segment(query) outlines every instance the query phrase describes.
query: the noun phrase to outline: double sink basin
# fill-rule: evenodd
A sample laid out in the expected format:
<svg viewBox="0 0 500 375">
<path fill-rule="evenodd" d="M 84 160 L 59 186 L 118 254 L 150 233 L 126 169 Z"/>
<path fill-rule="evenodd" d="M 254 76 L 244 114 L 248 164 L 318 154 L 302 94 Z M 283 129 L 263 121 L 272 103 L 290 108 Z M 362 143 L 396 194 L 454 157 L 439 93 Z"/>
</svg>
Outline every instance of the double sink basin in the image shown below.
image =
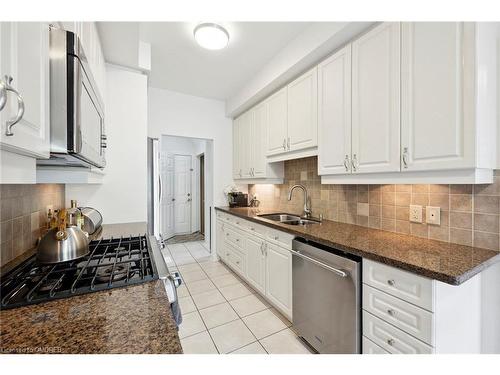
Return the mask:
<svg viewBox="0 0 500 375">
<path fill-rule="evenodd" d="M 306 225 L 317 224 L 321 222 L 315 219 L 300 217 L 300 216 L 284 213 L 272 213 L 268 214 L 261 214 L 257 216 L 272 221 L 278 222 L 289 225 Z"/>
</svg>

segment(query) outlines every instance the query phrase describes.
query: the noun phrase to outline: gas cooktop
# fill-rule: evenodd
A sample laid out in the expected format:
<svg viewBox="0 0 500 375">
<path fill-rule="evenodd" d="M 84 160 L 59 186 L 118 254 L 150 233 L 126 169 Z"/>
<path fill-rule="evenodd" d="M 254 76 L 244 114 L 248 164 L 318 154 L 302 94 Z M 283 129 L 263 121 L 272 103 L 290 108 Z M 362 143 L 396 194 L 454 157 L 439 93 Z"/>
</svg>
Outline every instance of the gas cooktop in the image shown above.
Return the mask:
<svg viewBox="0 0 500 375">
<path fill-rule="evenodd" d="M 147 282 L 158 278 L 156 267 L 150 253 L 147 235 L 135 236 L 96 240 L 91 242 L 89 246 L 89 255 L 73 261 L 49 265 L 37 263 L 35 255 L 22 263 L 0 279 L 0 309 L 6 309 L 24 306 L 77 295 Z"/>
</svg>

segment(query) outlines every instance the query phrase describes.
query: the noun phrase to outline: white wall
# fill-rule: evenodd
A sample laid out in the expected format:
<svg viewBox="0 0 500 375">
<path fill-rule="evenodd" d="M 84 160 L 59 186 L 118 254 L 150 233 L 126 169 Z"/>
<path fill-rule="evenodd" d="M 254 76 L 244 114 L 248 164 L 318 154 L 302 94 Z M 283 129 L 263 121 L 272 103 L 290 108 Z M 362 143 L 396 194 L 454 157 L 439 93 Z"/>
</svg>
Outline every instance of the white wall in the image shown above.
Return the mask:
<svg viewBox="0 0 500 375">
<path fill-rule="evenodd" d="M 66 185 L 66 206 L 71 199 L 76 199 L 79 205 L 93 207 L 99 210 L 103 216 L 104 223 L 142 222 L 147 221 L 147 93 L 147 77 L 142 74 L 115 66 L 107 65 L 106 70 L 106 81 L 107 91 L 105 107 L 107 143 L 105 176 L 101 185 L 84 185 L 70 184 Z"/>
<path fill-rule="evenodd" d="M 213 150 L 207 150 L 206 162 L 210 161 L 210 155 L 213 151 L 212 159 L 213 165 L 211 166 L 213 183 L 212 197 L 214 206 L 227 204 L 223 191 L 224 187 L 233 183 L 232 174 L 232 120 L 225 116 L 225 102 L 182 94 L 163 89 L 149 88 L 148 133 L 148 137 L 159 138 L 163 135 L 168 135 L 201 138 L 213 140 Z M 215 223 L 212 221 L 212 235 L 215 231 Z M 207 217 L 206 222 L 210 223 Z"/>
</svg>

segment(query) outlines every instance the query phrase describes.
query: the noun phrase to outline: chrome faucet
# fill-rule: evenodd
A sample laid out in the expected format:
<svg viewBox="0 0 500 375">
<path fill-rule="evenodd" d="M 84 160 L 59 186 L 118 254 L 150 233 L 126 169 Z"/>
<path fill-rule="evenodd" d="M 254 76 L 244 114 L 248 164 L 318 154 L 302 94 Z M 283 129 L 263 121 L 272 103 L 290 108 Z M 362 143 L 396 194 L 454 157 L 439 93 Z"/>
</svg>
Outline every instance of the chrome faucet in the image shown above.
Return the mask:
<svg viewBox="0 0 500 375">
<path fill-rule="evenodd" d="M 311 217 L 311 213 L 312 213 L 311 209 L 309 206 L 307 189 L 302 185 L 298 184 L 291 186 L 288 196 L 288 201 L 291 201 L 292 197 L 293 190 L 297 188 L 303 189 L 302 190 L 304 194 L 304 216 L 308 218 Z"/>
</svg>

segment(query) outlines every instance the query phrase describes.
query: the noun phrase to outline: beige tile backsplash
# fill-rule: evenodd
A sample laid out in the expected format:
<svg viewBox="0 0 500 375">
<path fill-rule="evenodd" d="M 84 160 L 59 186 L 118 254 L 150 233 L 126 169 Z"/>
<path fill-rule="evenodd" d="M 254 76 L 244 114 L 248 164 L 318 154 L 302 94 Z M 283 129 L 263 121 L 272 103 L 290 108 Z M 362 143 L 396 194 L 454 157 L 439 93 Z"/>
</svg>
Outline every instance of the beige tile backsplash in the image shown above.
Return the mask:
<svg viewBox="0 0 500 375">
<path fill-rule="evenodd" d="M 500 175 L 496 170 L 494 183 L 485 185 L 432 185 L 424 184 L 402 185 L 322 185 L 317 172 L 317 157 L 285 161 L 285 183 L 281 185 L 249 185 L 249 193 L 258 195 L 262 207 L 301 214 L 303 207 L 302 191 L 294 191 L 291 202 L 286 199 L 290 187 L 298 183 L 303 184 L 308 189 L 314 217 L 322 213 L 325 219 L 349 223 L 443 241 L 499 250 L 500 230 L 499 220 L 500 216 Z M 441 207 L 441 225 L 425 224 L 425 209 L 428 205 Z M 409 204 L 423 205 L 423 223 L 413 223 L 409 221 Z"/>
<path fill-rule="evenodd" d="M 0 238 L 0 266 L 4 265 L 13 259 L 34 247 L 37 238 L 43 234 L 47 226 L 46 208 L 51 205 L 55 210 L 64 207 L 65 189 L 65 185 L 53 184 L 45 184 L 23 185 L 2 184 L 0 187 L 0 200 L 1 204 L 0 213 L 0 225 L 1 229 Z"/>
</svg>

